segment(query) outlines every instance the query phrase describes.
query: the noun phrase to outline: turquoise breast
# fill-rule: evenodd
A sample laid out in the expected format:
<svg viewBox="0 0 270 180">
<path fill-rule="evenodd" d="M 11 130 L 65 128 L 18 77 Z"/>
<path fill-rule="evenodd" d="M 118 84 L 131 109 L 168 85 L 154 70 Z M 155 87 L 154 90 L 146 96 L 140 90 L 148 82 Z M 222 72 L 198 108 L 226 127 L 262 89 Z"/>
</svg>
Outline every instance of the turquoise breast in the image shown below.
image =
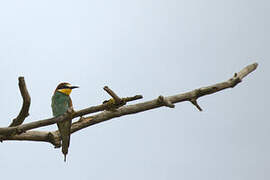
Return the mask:
<svg viewBox="0 0 270 180">
<path fill-rule="evenodd" d="M 67 113 L 68 107 L 69 109 L 70 98 L 69 96 L 60 92 L 58 92 L 56 91 L 53 96 L 52 99 L 52 103 L 51 105 L 53 113 L 53 116 L 58 116 L 63 115 L 66 111 Z"/>
</svg>

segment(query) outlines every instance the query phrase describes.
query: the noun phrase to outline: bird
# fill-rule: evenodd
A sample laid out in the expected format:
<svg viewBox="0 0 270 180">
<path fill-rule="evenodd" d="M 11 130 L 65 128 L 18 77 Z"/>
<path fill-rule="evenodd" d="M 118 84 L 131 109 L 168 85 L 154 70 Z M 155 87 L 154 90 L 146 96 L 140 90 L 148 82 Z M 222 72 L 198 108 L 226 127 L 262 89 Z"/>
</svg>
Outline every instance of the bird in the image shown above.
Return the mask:
<svg viewBox="0 0 270 180">
<path fill-rule="evenodd" d="M 51 106 L 54 118 L 62 115 L 68 111 L 70 109 L 74 112 L 71 98 L 69 96 L 73 89 L 78 88 L 78 86 L 72 86 L 70 83 L 64 82 L 58 85 L 55 90 L 51 100 Z M 63 122 L 58 122 L 57 124 L 60 134 L 62 142 L 62 152 L 64 156 L 64 160 L 66 163 L 66 155 L 68 154 L 68 150 L 70 142 L 70 133 L 72 120 L 71 119 Z"/>
</svg>

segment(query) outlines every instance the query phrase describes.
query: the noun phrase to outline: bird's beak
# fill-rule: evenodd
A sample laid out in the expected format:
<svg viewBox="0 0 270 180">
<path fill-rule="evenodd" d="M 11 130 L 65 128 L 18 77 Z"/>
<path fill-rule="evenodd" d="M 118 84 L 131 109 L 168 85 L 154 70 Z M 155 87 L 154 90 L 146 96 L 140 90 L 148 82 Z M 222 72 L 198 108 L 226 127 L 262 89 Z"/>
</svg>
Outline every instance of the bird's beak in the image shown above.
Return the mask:
<svg viewBox="0 0 270 180">
<path fill-rule="evenodd" d="M 70 90 L 71 89 L 79 88 L 79 86 L 70 86 Z"/>
</svg>

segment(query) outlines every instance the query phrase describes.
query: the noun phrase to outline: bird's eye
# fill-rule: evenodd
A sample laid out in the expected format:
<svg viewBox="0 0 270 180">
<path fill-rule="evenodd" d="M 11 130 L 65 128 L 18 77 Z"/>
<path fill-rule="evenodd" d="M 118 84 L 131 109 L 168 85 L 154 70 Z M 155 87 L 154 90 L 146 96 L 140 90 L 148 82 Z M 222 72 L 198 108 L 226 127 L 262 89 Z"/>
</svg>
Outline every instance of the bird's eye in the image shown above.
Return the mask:
<svg viewBox="0 0 270 180">
<path fill-rule="evenodd" d="M 67 86 L 63 86 L 59 88 L 57 89 L 69 89 L 71 87 Z"/>
<path fill-rule="evenodd" d="M 63 89 L 69 89 L 71 87 L 67 86 L 63 86 Z"/>
</svg>

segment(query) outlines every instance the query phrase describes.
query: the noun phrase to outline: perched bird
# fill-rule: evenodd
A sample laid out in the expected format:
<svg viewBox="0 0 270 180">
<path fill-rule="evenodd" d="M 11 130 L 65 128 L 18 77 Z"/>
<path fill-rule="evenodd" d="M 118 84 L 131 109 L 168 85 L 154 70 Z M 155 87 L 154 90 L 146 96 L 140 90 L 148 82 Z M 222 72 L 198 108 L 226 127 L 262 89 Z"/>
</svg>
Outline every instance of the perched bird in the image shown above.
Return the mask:
<svg viewBox="0 0 270 180">
<path fill-rule="evenodd" d="M 55 91 L 52 97 L 52 101 L 51 105 L 54 118 L 55 117 L 62 115 L 67 112 L 69 108 L 73 109 L 72 101 L 69 95 L 74 88 L 78 88 L 78 86 L 71 86 L 71 84 L 67 83 L 60 83 L 55 90 Z M 66 155 L 67 155 L 70 142 L 70 130 L 72 121 L 71 119 L 63 122 L 58 122 L 57 125 L 61 136 L 62 144 L 62 152 L 64 155 L 64 161 L 66 161 Z"/>
</svg>

